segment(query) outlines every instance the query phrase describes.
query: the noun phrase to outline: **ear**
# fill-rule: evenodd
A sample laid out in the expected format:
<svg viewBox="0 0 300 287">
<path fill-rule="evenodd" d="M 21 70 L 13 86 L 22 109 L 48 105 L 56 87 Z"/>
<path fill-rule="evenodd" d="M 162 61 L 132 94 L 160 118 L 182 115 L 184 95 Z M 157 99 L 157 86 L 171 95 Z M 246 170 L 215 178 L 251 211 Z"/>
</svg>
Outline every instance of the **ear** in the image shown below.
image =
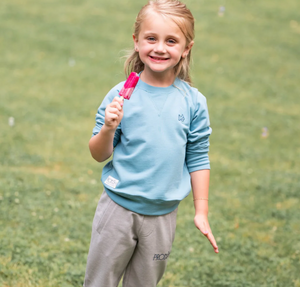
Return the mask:
<svg viewBox="0 0 300 287">
<path fill-rule="evenodd" d="M 134 47 L 135 51 L 139 52 L 137 51 L 139 51 L 138 46 L 138 40 L 135 36 L 134 34 L 132 35 L 134 43 Z"/>
<path fill-rule="evenodd" d="M 182 55 L 182 58 L 188 57 L 187 56 L 192 48 L 193 44 L 194 46 L 194 41 L 191 41 L 186 47 Z"/>
</svg>

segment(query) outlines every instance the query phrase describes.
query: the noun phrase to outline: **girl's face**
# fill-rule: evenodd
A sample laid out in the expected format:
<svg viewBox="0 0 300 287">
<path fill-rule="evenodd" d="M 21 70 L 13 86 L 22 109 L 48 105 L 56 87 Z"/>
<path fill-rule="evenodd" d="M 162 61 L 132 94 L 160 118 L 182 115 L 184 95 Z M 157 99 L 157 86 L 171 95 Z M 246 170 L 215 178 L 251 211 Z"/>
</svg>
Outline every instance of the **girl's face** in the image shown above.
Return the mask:
<svg viewBox="0 0 300 287">
<path fill-rule="evenodd" d="M 151 12 L 151 14 L 142 22 L 140 32 L 137 39 L 133 34 L 133 38 L 135 43 L 135 50 L 138 51 L 140 59 L 144 63 L 145 67 L 143 73 L 145 77 L 159 78 L 172 79 L 172 83 L 175 79 L 174 68 L 182 58 L 186 57 L 192 47 L 193 41 L 187 45 L 185 36 L 175 22 L 168 18 L 164 18 L 155 12 Z"/>
</svg>

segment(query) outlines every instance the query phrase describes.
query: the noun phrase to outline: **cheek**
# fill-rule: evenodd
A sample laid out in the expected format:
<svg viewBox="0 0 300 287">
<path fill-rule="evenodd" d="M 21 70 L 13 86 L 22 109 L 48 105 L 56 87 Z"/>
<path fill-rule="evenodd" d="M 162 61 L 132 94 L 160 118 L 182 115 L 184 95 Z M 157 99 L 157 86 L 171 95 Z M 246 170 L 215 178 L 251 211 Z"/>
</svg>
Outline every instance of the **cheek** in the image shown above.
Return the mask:
<svg viewBox="0 0 300 287">
<path fill-rule="evenodd" d="M 183 56 L 184 50 L 180 48 L 179 48 L 177 50 L 176 48 L 176 52 L 175 50 L 173 54 L 180 58 L 181 58 L 182 54 Z"/>
<path fill-rule="evenodd" d="M 143 45 L 140 47 L 140 51 L 144 53 L 149 53 L 151 50 L 151 46 L 149 45 Z"/>
</svg>

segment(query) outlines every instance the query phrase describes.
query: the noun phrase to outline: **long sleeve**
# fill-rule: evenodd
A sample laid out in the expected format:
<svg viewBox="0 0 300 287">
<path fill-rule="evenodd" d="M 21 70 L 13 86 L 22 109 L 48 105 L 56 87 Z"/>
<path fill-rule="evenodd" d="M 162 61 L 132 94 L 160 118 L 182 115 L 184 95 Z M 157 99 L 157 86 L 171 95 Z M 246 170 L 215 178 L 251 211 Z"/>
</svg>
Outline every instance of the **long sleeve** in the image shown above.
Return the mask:
<svg viewBox="0 0 300 287">
<path fill-rule="evenodd" d="M 98 134 L 104 124 L 105 120 L 105 112 L 106 106 L 110 103 L 111 103 L 114 98 L 114 97 L 118 95 L 115 91 L 116 90 L 111 90 L 106 96 L 97 111 L 95 121 L 96 121 L 95 126 L 93 129 L 92 137 L 93 136 L 97 134 Z M 114 136 L 113 146 L 115 147 L 118 143 L 120 139 L 121 129 L 121 124 L 120 124 L 117 129 Z"/>
<path fill-rule="evenodd" d="M 210 124 L 208 110 L 206 100 L 204 96 L 199 93 L 197 97 L 197 101 L 195 104 L 195 110 L 192 116 L 190 126 L 190 130 L 188 134 L 187 140 L 186 155 L 186 162 L 188 169 L 190 173 L 197 170 L 210 169 L 210 164 L 208 155 L 209 147 L 209 137 L 212 131 Z"/>
</svg>

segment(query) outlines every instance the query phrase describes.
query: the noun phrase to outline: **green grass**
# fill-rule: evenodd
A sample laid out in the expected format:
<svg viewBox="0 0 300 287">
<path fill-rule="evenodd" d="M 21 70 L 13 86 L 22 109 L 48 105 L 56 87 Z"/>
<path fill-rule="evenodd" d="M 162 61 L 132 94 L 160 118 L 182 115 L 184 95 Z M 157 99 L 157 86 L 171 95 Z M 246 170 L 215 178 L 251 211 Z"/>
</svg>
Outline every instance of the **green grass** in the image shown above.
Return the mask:
<svg viewBox="0 0 300 287">
<path fill-rule="evenodd" d="M 93 215 L 102 189 L 100 178 L 102 166 L 91 159 L 88 149 L 88 143 L 94 123 L 94 116 L 99 105 L 109 89 L 124 78 L 123 71 L 122 50 L 130 48 L 133 21 L 144 1 L 111 1 L 5 0 L 0 2 L 0 193 L 0 287 L 51 286 L 81 286 L 83 281 Z M 159 286 L 163 287 L 204 286 L 222 287 L 255 286 L 300 286 L 300 234 L 299 227 L 300 157 L 299 134 L 300 110 L 299 66 L 300 28 L 299 6 L 297 0 L 206 1 L 200 0 L 188 0 L 187 3 L 196 18 L 196 37 L 193 52 L 192 74 L 195 86 L 207 97 L 213 131 L 210 150 L 211 167 L 210 222 L 221 252 L 215 255 L 210 245 L 193 225 L 193 204 L 190 196 L 180 204 L 176 237 L 165 275 Z M 218 16 L 219 5 L 225 5 L 226 9 L 223 17 Z M 266 139 L 261 136 L 263 127 L 268 127 L 269 134 Z M 8 125 L 8 117 L 15 117 L 14 127 Z"/>
</svg>

